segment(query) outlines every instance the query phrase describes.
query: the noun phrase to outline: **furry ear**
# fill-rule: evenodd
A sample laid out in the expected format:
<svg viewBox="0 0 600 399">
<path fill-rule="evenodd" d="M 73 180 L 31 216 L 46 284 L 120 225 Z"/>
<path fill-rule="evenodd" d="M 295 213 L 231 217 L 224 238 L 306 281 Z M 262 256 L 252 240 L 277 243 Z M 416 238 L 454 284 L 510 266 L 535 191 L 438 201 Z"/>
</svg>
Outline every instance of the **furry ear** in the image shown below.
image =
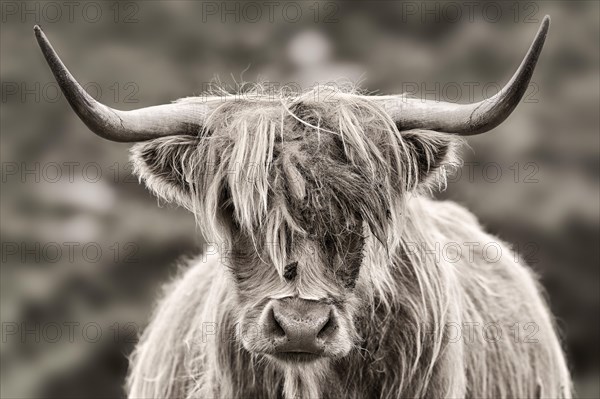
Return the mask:
<svg viewBox="0 0 600 399">
<path fill-rule="evenodd" d="M 193 166 L 198 164 L 199 151 L 196 150 L 200 139 L 192 136 L 170 136 L 136 144 L 132 147 L 130 157 L 133 164 L 133 171 L 156 196 L 168 202 L 174 202 L 192 211 L 192 194 L 197 187 L 198 182 L 190 181 L 185 177 L 196 175 L 192 173 L 188 173 Z"/>
<path fill-rule="evenodd" d="M 448 172 L 460 165 L 460 161 L 457 157 L 457 147 L 462 141 L 459 137 L 448 134 L 425 130 L 409 130 L 400 132 L 403 139 L 408 148 L 411 159 L 413 181 L 416 181 L 416 186 L 429 186 L 436 183 L 445 183 L 446 175 Z"/>
</svg>

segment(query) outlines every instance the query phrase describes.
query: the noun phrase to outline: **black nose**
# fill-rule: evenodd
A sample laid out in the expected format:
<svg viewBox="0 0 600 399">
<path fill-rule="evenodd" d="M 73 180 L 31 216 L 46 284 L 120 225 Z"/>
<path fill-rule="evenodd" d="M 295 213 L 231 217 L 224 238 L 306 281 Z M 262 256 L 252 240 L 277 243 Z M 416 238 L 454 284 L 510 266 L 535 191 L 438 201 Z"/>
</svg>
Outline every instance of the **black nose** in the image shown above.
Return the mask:
<svg viewBox="0 0 600 399">
<path fill-rule="evenodd" d="M 296 298 L 286 298 L 272 301 L 272 306 L 265 320 L 267 333 L 274 337 L 277 344 L 277 352 L 302 352 L 317 353 L 321 351 L 324 340 L 336 330 L 336 324 L 332 312 L 331 305 L 318 301 L 307 300 Z"/>
</svg>

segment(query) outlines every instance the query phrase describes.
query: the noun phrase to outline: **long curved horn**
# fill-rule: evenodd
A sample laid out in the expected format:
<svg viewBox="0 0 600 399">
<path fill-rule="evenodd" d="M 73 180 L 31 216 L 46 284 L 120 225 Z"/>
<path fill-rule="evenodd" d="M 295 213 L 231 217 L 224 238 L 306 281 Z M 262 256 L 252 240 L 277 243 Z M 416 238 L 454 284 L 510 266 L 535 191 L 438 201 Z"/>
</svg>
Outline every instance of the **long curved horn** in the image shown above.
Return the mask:
<svg viewBox="0 0 600 399">
<path fill-rule="evenodd" d="M 544 43 L 549 28 L 550 20 L 549 16 L 545 16 L 530 48 L 519 68 L 512 78 L 502 90 L 490 98 L 473 104 L 459 104 L 418 99 L 401 96 L 386 96 L 370 97 L 382 105 L 402 130 L 419 128 L 467 136 L 486 132 L 496 127 L 510 115 L 522 98 L 526 91 Z"/>
<path fill-rule="evenodd" d="M 60 88 L 73 109 L 84 123 L 96 134 L 108 140 L 120 142 L 130 142 L 143 141 L 170 135 L 195 135 L 199 133 L 207 114 L 207 107 L 201 104 L 193 104 L 177 103 L 155 106 L 129 111 L 122 111 L 111 108 L 98 102 L 89 95 L 74 78 L 62 62 L 39 26 L 35 25 L 34 30 L 36 38 L 44 56 L 51 69 Z"/>
</svg>

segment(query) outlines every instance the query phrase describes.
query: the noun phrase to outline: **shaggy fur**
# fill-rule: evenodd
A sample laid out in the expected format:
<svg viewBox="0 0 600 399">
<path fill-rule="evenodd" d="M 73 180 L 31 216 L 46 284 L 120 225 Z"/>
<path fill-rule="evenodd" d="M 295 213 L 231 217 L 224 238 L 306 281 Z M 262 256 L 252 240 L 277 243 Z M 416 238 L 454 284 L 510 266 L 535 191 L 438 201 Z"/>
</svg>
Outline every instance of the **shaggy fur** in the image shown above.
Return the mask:
<svg viewBox="0 0 600 399">
<path fill-rule="evenodd" d="M 509 246 L 484 232 L 472 214 L 454 203 L 428 200 L 426 193 L 444 180 L 444 168 L 456 166 L 455 149 L 460 140 L 452 136 L 429 131 L 402 131 L 376 103 L 351 94 L 331 93 L 324 102 L 311 91 L 296 99 L 232 98 L 208 99 L 218 103 L 199 137 L 173 136 L 136 145 L 131 152 L 136 172 L 159 197 L 190 209 L 209 242 L 215 243 L 219 253 L 196 258 L 167 289 L 132 358 L 128 393 L 134 398 L 263 398 L 370 397 L 393 398 L 547 398 L 570 397 L 570 378 L 550 314 L 530 269 L 516 260 Z M 270 339 L 247 334 L 260 321 L 270 299 L 289 297 L 333 301 L 340 332 L 330 344 L 327 356 L 307 364 L 280 363 L 269 356 Z M 192 97 L 181 101 L 199 102 L 204 100 Z M 484 251 L 492 245 L 498 255 Z M 445 255 L 435 248 L 450 248 Z"/>
</svg>

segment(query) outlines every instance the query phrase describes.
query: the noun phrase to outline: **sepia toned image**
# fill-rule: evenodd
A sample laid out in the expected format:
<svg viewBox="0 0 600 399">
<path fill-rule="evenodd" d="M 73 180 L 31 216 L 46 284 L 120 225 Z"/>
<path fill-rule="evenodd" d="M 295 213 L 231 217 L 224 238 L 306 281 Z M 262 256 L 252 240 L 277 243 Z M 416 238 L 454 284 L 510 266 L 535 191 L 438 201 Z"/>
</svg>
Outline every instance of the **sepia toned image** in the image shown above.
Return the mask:
<svg viewBox="0 0 600 399">
<path fill-rule="evenodd" d="M 600 3 L 595 1 L 61 1 L 0 1 L 0 242 L 0 397 L 11 398 L 598 398 L 600 394 Z"/>
</svg>

